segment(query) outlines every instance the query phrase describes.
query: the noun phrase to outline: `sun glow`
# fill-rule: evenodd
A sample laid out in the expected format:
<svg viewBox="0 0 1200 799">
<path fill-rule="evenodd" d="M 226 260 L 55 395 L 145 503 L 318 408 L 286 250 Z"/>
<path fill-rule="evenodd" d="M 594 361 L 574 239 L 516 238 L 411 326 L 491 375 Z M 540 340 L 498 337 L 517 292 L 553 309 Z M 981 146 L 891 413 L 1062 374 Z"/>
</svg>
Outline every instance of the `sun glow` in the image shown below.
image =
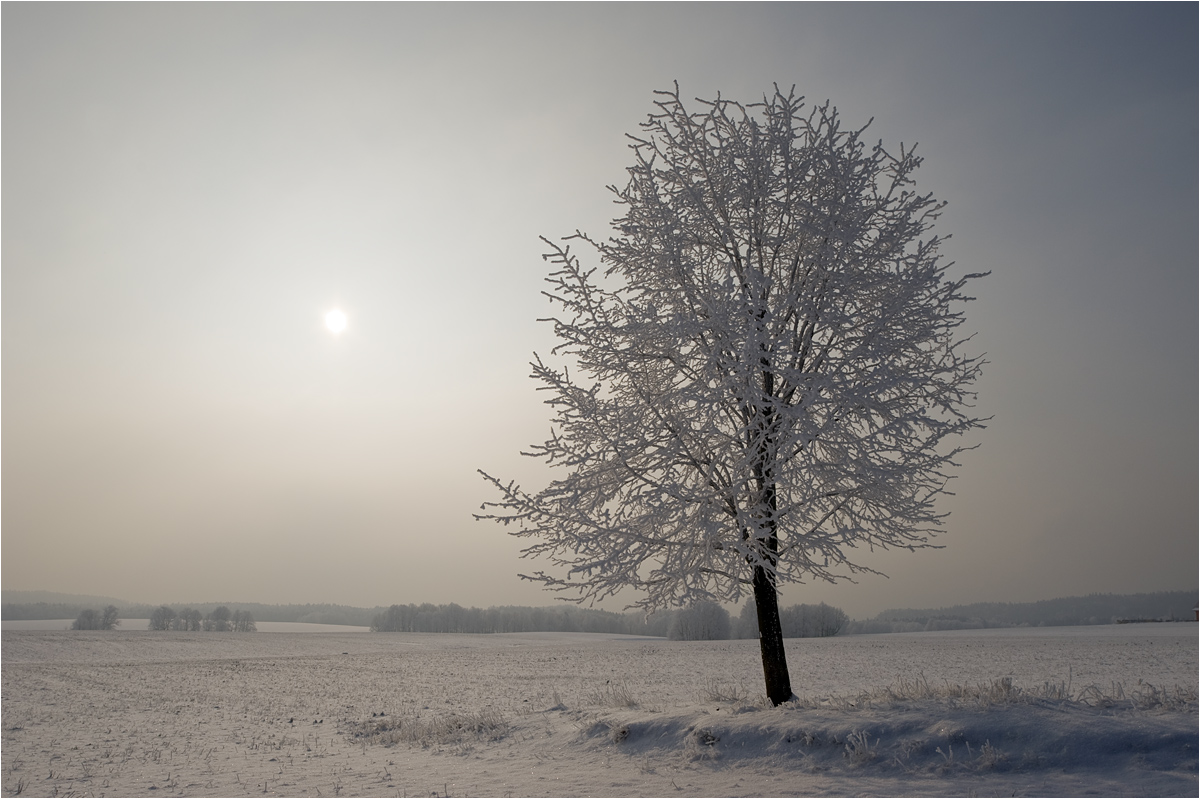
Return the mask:
<svg viewBox="0 0 1200 799">
<path fill-rule="evenodd" d="M 335 335 L 342 333 L 346 328 L 348 320 L 344 312 L 338 309 L 334 309 L 325 314 L 325 325 L 329 331 Z"/>
</svg>

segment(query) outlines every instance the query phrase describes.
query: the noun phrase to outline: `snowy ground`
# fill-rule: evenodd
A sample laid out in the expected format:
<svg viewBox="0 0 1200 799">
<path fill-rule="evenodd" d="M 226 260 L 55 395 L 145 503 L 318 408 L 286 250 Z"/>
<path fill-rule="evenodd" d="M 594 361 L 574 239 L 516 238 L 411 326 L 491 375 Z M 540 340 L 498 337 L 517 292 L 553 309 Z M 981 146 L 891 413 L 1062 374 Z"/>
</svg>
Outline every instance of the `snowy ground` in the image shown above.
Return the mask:
<svg viewBox="0 0 1200 799">
<path fill-rule="evenodd" d="M 2 755 L 0 785 L 5 795 L 150 796 L 399 796 L 1082 795 L 1197 796 L 1197 628 L 1195 623 L 863 636 L 789 641 L 789 663 L 800 701 L 780 708 L 763 707 L 756 641 L 690 643 L 588 634 L 445 635 L 268 633 L 242 634 L 5 631 L 2 635 Z"/>
</svg>

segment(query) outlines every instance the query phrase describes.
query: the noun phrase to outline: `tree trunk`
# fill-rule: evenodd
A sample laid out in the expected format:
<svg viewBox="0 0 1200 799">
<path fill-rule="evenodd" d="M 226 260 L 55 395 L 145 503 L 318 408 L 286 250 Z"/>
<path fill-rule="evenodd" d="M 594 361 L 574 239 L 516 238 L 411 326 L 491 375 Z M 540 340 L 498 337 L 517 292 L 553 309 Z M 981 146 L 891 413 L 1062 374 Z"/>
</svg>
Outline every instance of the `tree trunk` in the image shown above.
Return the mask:
<svg viewBox="0 0 1200 799">
<path fill-rule="evenodd" d="M 767 695 L 771 702 L 776 706 L 793 698 L 784 646 L 776 587 L 763 568 L 757 566 L 754 570 L 753 586 L 760 638 L 760 644 Z"/>
<path fill-rule="evenodd" d="M 760 644 L 767 695 L 774 706 L 793 699 L 785 652 L 775 579 L 761 566 L 755 566 L 753 573 L 753 587 L 760 637 Z M 759 432 L 754 470 L 759 496 L 759 505 L 764 511 L 763 523 L 769 534 L 764 543 L 764 554 L 773 567 L 778 561 L 778 543 L 776 522 L 777 500 L 775 474 L 775 456 L 773 437 L 776 421 L 775 411 L 769 405 L 757 415 Z M 764 343 L 760 362 L 763 368 L 762 379 L 763 397 L 774 396 L 774 377 Z M 763 316 L 760 312 L 758 318 L 761 324 Z"/>
</svg>

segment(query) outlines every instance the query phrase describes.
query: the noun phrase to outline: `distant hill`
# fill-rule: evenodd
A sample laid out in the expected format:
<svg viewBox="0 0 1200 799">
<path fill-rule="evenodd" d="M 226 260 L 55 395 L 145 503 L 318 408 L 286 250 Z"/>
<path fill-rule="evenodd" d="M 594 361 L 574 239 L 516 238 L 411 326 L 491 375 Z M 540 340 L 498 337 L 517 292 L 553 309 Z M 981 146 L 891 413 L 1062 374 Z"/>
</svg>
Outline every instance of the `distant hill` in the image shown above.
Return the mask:
<svg viewBox="0 0 1200 799">
<path fill-rule="evenodd" d="M 99 610 L 110 605 L 117 606 L 119 610 L 130 605 L 127 601 L 112 597 L 74 594 L 44 591 L 25 591 L 3 590 L 0 597 L 0 619 L 7 620 L 56 619 L 75 619 L 83 609 Z M 122 612 L 122 616 L 128 618 L 137 618 L 135 616 Z"/>
<path fill-rule="evenodd" d="M 932 609 L 894 609 L 883 611 L 873 619 L 850 622 L 848 633 L 905 632 L 922 630 L 974 629 L 995 627 L 1042 626 L 1069 626 L 1119 623 L 1125 621 L 1153 621 L 1194 620 L 1198 590 L 1119 595 L 1115 594 L 1094 594 L 1025 603 L 977 603 Z"/>
<path fill-rule="evenodd" d="M 115 597 L 87 595 L 45 591 L 1 590 L 0 595 L 0 603 L 5 605 L 12 604 L 61 604 L 85 606 L 96 605 L 102 606 L 111 604 L 119 607 L 133 603 Z"/>
</svg>

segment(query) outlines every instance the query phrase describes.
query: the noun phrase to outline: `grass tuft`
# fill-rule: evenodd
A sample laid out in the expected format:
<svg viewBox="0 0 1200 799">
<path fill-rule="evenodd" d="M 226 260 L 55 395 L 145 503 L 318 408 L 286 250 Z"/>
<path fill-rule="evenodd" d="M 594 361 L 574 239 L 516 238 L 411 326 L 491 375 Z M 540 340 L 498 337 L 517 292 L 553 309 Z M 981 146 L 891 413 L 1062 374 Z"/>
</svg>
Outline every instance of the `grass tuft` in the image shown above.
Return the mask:
<svg viewBox="0 0 1200 799">
<path fill-rule="evenodd" d="M 442 716 L 424 717 L 416 713 L 372 719 L 362 722 L 354 735 L 371 743 L 385 745 L 404 743 L 425 748 L 474 740 L 496 741 L 501 739 L 509 732 L 509 722 L 494 708 L 485 708 L 475 712 L 459 713 L 455 712 Z"/>
<path fill-rule="evenodd" d="M 946 684 L 939 686 L 932 685 L 923 677 L 898 680 L 885 688 L 869 690 L 850 696 L 793 700 L 796 707 L 830 707 L 850 711 L 880 706 L 887 707 L 917 701 L 943 701 L 955 706 L 973 706 L 981 708 L 1020 704 L 1056 704 L 1077 702 L 1094 707 L 1160 711 L 1197 712 L 1198 696 L 1196 687 L 1175 686 L 1169 689 L 1161 688 L 1139 680 L 1137 686 L 1127 691 L 1121 683 L 1114 683 L 1106 690 L 1092 684 L 1074 691 L 1069 683 L 1047 683 L 1031 689 L 1022 688 L 1006 677 L 975 685 Z"/>
<path fill-rule="evenodd" d="M 590 704 L 622 708 L 633 708 L 640 705 L 626 682 L 616 683 L 608 682 L 602 689 L 594 691 L 589 695 L 588 700 Z"/>
<path fill-rule="evenodd" d="M 708 679 L 700 690 L 700 698 L 702 702 L 732 705 L 740 705 L 747 702 L 749 694 L 742 687 L 725 685 L 714 679 Z"/>
</svg>

